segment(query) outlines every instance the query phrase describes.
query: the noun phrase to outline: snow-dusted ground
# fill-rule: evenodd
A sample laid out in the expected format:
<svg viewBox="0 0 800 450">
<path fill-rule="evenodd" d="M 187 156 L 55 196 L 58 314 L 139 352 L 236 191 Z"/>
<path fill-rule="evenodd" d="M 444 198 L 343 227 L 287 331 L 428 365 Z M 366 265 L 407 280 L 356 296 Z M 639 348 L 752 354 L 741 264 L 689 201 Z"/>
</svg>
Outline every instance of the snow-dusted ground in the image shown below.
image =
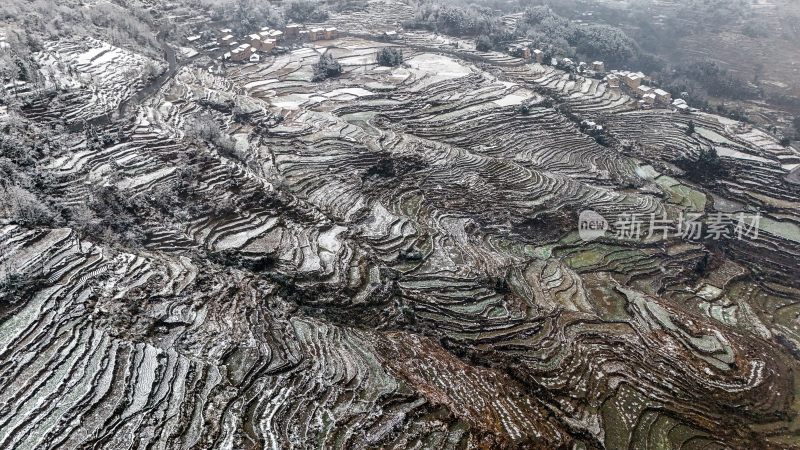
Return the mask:
<svg viewBox="0 0 800 450">
<path fill-rule="evenodd" d="M 772 161 L 768 159 L 735 150 L 725 147 L 717 146 L 719 147 L 715 147 L 717 152 L 719 156 L 722 156 L 763 163 L 771 163 Z"/>
<path fill-rule="evenodd" d="M 111 111 L 141 88 L 147 75 L 154 75 L 164 70 L 164 63 L 96 39 L 88 38 L 78 42 L 66 39 L 45 42 L 43 50 L 34 55 L 47 88 L 67 91 L 80 94 L 70 99 L 64 107 L 63 115 L 66 120 L 88 119 Z"/>
<path fill-rule="evenodd" d="M 425 53 L 407 60 L 407 64 L 421 77 L 427 74 L 437 81 L 460 78 L 469 74 L 470 70 L 468 66 L 463 65 L 456 60 L 447 56 Z"/>
</svg>

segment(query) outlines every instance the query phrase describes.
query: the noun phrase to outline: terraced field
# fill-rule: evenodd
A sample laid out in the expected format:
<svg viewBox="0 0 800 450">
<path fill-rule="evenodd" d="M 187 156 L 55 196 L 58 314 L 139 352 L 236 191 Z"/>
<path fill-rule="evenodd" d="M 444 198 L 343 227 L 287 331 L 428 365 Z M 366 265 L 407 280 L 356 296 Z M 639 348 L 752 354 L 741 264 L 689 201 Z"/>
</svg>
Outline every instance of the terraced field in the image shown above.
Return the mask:
<svg viewBox="0 0 800 450">
<path fill-rule="evenodd" d="M 330 20 L 346 35 L 216 73 L 189 62 L 132 113 L 91 129 L 65 134 L 64 145 L 37 162 L 68 207 L 101 203 L 122 222 L 95 236 L 70 228 L 31 227 L 6 218 L 0 221 L 0 280 L 25 280 L 17 302 L 2 303 L 0 321 L 0 448 L 270 448 L 490 448 L 651 449 L 800 448 L 798 377 L 800 350 L 800 215 L 800 190 L 787 180 L 800 158 L 765 134 L 712 115 L 683 115 L 667 110 L 637 110 L 635 101 L 599 82 L 503 55 L 450 46 L 443 37 L 418 31 L 391 42 L 369 38 L 369 30 L 389 29 L 408 12 L 392 3 L 372 2 L 368 13 L 334 15 Z M 677 237 L 624 240 L 610 235 L 587 243 L 578 236 L 578 213 L 589 208 L 609 219 L 620 214 L 738 213 L 758 208 L 763 215 L 757 239 L 688 240 Z M 36 106 L 23 120 L 43 124 L 59 115 L 76 120 L 108 111 L 133 92 L 118 90 L 114 75 L 106 71 L 86 82 L 94 102 L 75 97 Z M 691 184 L 673 162 L 714 147 L 731 173 L 711 188 Z M 90 73 L 101 62 L 122 69 L 133 62 L 97 42 L 96 54 L 58 49 L 62 63 Z M 340 77 L 312 83 L 312 66 L 325 51 L 333 53 L 345 69 Z M 375 65 L 375 53 L 384 46 L 400 46 L 406 61 L 394 69 Z M 221 146 L 191 131 L 199 118 L 215 125 L 234 145 Z M 603 122 L 611 144 L 602 145 L 580 129 L 581 119 Z M 91 134 L 115 137 L 98 144 Z M 370 27 L 358 29 L 369 13 Z M 691 119 L 697 132 L 685 133 Z"/>
</svg>

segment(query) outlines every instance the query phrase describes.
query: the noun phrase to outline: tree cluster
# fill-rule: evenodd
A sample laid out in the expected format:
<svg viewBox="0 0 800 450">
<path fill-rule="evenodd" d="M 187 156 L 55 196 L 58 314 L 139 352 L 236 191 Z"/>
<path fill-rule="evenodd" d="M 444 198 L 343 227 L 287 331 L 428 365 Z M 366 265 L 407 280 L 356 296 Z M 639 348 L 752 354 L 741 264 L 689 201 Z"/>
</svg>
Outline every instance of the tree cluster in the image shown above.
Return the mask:
<svg viewBox="0 0 800 450">
<path fill-rule="evenodd" d="M 701 149 L 696 159 L 684 157 L 677 161 L 679 167 L 683 169 L 690 180 L 701 183 L 714 183 L 718 180 L 727 176 L 728 172 L 719 157 L 716 150 L 713 147 L 709 149 Z"/>
<path fill-rule="evenodd" d="M 522 20 L 517 25 L 516 35 L 532 40 L 535 46 L 542 49 L 551 55 L 556 54 L 571 56 L 583 55 L 590 59 L 601 59 L 612 65 L 619 65 L 632 64 L 639 57 L 641 52 L 637 44 L 621 29 L 607 25 L 597 24 L 576 24 L 553 11 L 549 6 L 535 6 L 525 10 Z"/>
<path fill-rule="evenodd" d="M 312 0 L 297 0 L 288 4 L 285 10 L 285 15 L 287 20 L 299 23 L 316 22 L 321 22 L 328 19 L 329 14 L 321 2 Z"/>
<path fill-rule="evenodd" d="M 488 52 L 494 48 L 495 44 L 491 38 L 484 34 L 479 36 L 476 40 L 476 50 L 484 52 Z"/>
<path fill-rule="evenodd" d="M 326 79 L 338 76 L 342 73 L 342 66 L 331 53 L 324 53 L 320 58 L 313 66 L 313 81 L 322 81 Z"/>
<path fill-rule="evenodd" d="M 414 19 L 404 24 L 408 28 L 426 29 L 451 35 L 462 36 L 492 35 L 500 32 L 501 24 L 499 16 L 492 9 L 473 5 L 464 6 L 435 3 L 431 1 L 427 1 L 418 5 Z"/>
<path fill-rule="evenodd" d="M 400 49 L 392 47 L 385 47 L 377 52 L 376 58 L 377 64 L 382 66 L 393 67 L 399 66 L 403 61 L 403 53 Z"/>
</svg>

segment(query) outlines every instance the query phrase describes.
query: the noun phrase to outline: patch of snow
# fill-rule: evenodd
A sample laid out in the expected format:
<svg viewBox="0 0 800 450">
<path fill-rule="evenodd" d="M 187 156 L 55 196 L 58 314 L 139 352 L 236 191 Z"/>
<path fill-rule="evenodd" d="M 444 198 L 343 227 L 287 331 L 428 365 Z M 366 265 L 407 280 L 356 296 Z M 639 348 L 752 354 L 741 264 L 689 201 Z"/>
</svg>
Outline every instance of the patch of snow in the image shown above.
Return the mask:
<svg viewBox="0 0 800 450">
<path fill-rule="evenodd" d="M 187 58 L 191 58 L 195 56 L 199 53 L 198 51 L 192 48 L 186 47 L 180 47 L 180 52 L 183 57 Z"/>
<path fill-rule="evenodd" d="M 235 248 L 240 248 L 246 245 L 248 241 L 261 235 L 273 228 L 278 219 L 277 217 L 267 219 L 262 225 L 255 228 L 247 230 L 227 236 L 215 244 L 214 247 L 218 250 L 223 250 Z"/>
<path fill-rule="evenodd" d="M 168 168 L 163 168 L 150 173 L 145 174 L 130 178 L 125 179 L 119 182 L 117 186 L 121 189 L 127 189 L 134 188 L 148 184 L 165 177 L 176 171 L 176 167 L 166 167 Z"/>
<path fill-rule="evenodd" d="M 521 95 L 515 94 L 509 94 L 499 100 L 495 100 L 494 103 L 502 107 L 506 106 L 519 105 L 523 103 L 529 97 Z"/>
<path fill-rule="evenodd" d="M 311 94 L 290 94 L 288 95 L 280 96 L 270 99 L 271 104 L 274 106 L 290 110 L 296 110 L 300 109 L 300 105 L 306 102 L 311 96 Z"/>
<path fill-rule="evenodd" d="M 771 160 L 757 156 L 748 154 L 740 151 L 735 150 L 725 147 L 715 147 L 718 155 L 733 158 L 744 160 L 768 163 L 772 162 Z"/>
<path fill-rule="evenodd" d="M 270 84 L 275 83 L 279 81 L 278 79 L 268 79 L 264 80 L 261 80 L 248 83 L 244 85 L 244 88 L 249 91 L 253 89 L 254 88 Z"/>
<path fill-rule="evenodd" d="M 415 71 L 419 72 L 421 76 L 427 74 L 438 81 L 459 78 L 463 77 L 471 73 L 470 67 L 460 64 L 457 60 L 446 56 L 428 53 L 424 53 L 407 60 L 407 64 Z"/>
<path fill-rule="evenodd" d="M 361 97 L 366 96 L 373 95 L 373 93 L 365 89 L 361 88 L 341 88 L 327 93 L 323 95 L 329 98 L 344 96 L 350 96 L 350 98 L 357 97 Z"/>
</svg>

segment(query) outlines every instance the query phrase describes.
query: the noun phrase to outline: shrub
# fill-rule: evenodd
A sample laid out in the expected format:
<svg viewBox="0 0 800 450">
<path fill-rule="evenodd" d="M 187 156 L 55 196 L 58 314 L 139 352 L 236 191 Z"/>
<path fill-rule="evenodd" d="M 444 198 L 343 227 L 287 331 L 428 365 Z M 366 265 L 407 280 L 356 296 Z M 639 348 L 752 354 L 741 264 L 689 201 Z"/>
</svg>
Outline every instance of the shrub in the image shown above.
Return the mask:
<svg viewBox="0 0 800 450">
<path fill-rule="evenodd" d="M 14 308 L 36 291 L 41 289 L 44 285 L 46 280 L 38 276 L 32 276 L 32 274 L 27 274 L 11 273 L 0 278 L 0 315 L 2 315 L 10 308 Z"/>
<path fill-rule="evenodd" d="M 50 209 L 33 194 L 29 191 L 23 188 L 16 186 L 10 186 L 6 188 L 0 187 L 0 213 L 9 214 L 9 216 L 28 226 L 49 226 L 53 225 L 54 215 Z"/>
<path fill-rule="evenodd" d="M 396 48 L 390 47 L 386 47 L 378 51 L 376 58 L 377 64 L 383 66 L 394 67 L 400 65 L 403 61 L 403 55 L 402 51 Z"/>
<path fill-rule="evenodd" d="M 476 40 L 476 48 L 478 51 L 485 52 L 490 51 L 494 46 L 494 45 L 490 37 L 486 35 L 480 35 Z"/>
<path fill-rule="evenodd" d="M 683 158 L 678 161 L 678 165 L 686 172 L 688 178 L 697 182 L 716 182 L 717 179 L 727 176 L 727 170 L 722 163 L 715 149 L 702 149 L 701 150 L 696 160 L 688 158 Z"/>
<path fill-rule="evenodd" d="M 312 80 L 315 81 L 322 81 L 326 79 L 338 76 L 342 73 L 342 65 L 329 53 L 325 53 L 320 58 L 318 62 L 314 64 L 313 69 L 314 74 Z"/>
</svg>

